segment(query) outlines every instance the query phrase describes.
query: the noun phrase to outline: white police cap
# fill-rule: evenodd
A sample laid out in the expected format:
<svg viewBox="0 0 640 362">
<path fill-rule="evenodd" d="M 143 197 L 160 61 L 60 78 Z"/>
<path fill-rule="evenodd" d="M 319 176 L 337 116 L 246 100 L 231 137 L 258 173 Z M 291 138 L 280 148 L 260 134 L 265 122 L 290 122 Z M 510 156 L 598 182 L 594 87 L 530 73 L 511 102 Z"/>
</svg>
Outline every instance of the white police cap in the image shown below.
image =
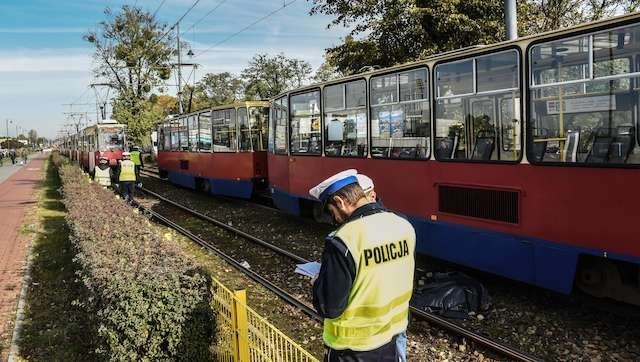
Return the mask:
<svg viewBox="0 0 640 362">
<path fill-rule="evenodd" d="M 373 180 L 369 177 L 363 174 L 357 174 L 356 177 L 360 186 L 363 190 L 366 194 L 367 193 L 374 189 L 374 185 Z"/>
<path fill-rule="evenodd" d="M 126 152 L 126 151 L 122 153 L 122 156 L 129 156 L 132 154 L 130 152 Z"/>
<path fill-rule="evenodd" d="M 358 182 L 356 169 L 348 169 L 332 176 L 328 178 L 309 190 L 309 194 L 322 202 L 324 202 L 333 194 L 344 187 Z"/>
</svg>

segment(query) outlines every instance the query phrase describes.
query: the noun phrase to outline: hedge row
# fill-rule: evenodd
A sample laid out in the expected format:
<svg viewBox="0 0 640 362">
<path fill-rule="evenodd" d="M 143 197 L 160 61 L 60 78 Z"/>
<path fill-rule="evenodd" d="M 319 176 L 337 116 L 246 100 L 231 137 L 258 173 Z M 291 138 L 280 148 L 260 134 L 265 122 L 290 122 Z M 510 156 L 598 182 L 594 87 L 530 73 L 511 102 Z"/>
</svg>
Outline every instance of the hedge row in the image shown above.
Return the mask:
<svg viewBox="0 0 640 362">
<path fill-rule="evenodd" d="M 87 176 L 77 167 L 63 164 L 59 170 L 73 243 L 77 249 L 76 262 L 80 265 L 81 273 L 80 277 L 89 290 L 91 298 L 83 304 L 95 316 L 98 340 L 97 353 L 107 360 L 117 361 L 142 360 L 211 360 L 210 347 L 213 339 L 214 327 L 213 315 L 209 304 L 211 297 L 209 289 L 210 281 L 206 273 L 185 256 L 179 248 L 169 241 L 161 229 L 133 211 L 112 193 L 91 182 Z"/>
</svg>

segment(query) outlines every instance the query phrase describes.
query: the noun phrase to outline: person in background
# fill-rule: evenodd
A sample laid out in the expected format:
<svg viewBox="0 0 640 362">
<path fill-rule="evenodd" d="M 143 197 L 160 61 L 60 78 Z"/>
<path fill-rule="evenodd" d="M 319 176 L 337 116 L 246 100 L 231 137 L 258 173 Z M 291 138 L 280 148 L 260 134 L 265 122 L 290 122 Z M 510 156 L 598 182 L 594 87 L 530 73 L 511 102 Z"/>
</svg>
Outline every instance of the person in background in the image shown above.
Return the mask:
<svg viewBox="0 0 640 362">
<path fill-rule="evenodd" d="M 20 157 L 22 158 L 24 164 L 28 163 L 27 162 L 28 156 L 28 152 L 26 148 L 22 148 L 20 153 Z"/>
<path fill-rule="evenodd" d="M 363 174 L 357 174 L 356 177 L 360 186 L 363 190 L 367 199 L 371 202 L 377 203 L 380 207 L 384 207 L 381 200 L 378 198 L 376 193 L 374 189 L 374 185 L 373 180 L 369 177 Z M 398 348 L 399 360 L 401 362 L 406 362 L 407 336 L 406 330 L 401 333 L 397 335 L 396 342 L 397 350 Z"/>
<path fill-rule="evenodd" d="M 140 169 L 144 167 L 141 153 L 139 147 L 135 146 L 131 148 L 131 161 L 134 163 L 135 167 L 136 183 L 141 187 Z"/>
<path fill-rule="evenodd" d="M 130 159 L 130 152 L 123 152 L 122 156 L 123 158 L 120 162 L 117 171 L 117 180 L 118 178 L 120 192 L 125 201 L 134 201 L 134 192 L 136 180 L 135 169 L 135 164 Z"/>
<path fill-rule="evenodd" d="M 9 151 L 9 156 L 12 162 L 12 164 L 16 165 L 15 164 L 15 162 L 17 155 L 15 149 L 11 149 L 10 153 Z"/>
<path fill-rule="evenodd" d="M 101 156 L 99 159 L 99 163 L 95 166 L 94 171 L 94 181 L 103 186 L 107 187 L 111 186 L 111 182 L 112 174 L 111 168 L 109 166 L 107 157 Z"/>
<path fill-rule="evenodd" d="M 308 191 L 310 195 L 319 200 L 340 226 L 326 238 L 319 275 L 313 282 L 313 305 L 324 320 L 323 339 L 326 347 L 323 361 L 399 361 L 399 353 L 396 343 L 399 334 L 404 333 L 408 324 L 409 303 L 413 289 L 414 257 L 416 236 L 412 225 L 405 219 L 380 207 L 377 203 L 370 201 L 358 183 L 357 170 L 347 170 L 330 177 Z"/>
</svg>

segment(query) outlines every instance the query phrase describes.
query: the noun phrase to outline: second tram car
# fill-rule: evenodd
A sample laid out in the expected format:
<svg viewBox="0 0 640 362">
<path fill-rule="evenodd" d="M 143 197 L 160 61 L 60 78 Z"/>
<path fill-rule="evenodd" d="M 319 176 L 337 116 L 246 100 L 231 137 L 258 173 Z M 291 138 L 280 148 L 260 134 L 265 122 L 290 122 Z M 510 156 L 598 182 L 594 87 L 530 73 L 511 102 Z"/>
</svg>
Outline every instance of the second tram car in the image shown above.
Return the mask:
<svg viewBox="0 0 640 362">
<path fill-rule="evenodd" d="M 291 214 L 320 214 L 319 205 L 308 198 L 308 190 L 319 181 L 338 171 L 353 168 L 374 178 L 376 190 L 386 206 L 409 216 L 418 233 L 418 252 L 567 294 L 576 286 L 592 295 L 607 296 L 640 305 L 640 238 L 634 228 L 640 202 L 640 157 L 639 136 L 640 96 L 640 15 L 636 14 L 507 42 L 448 53 L 418 62 L 297 89 L 279 96 L 273 101 L 269 132 L 269 179 L 275 205 Z"/>
<path fill-rule="evenodd" d="M 166 177 L 172 182 L 188 188 L 199 189 L 212 194 L 251 199 L 253 193 L 267 187 L 267 131 L 269 112 L 269 102 L 259 101 L 248 102 L 216 107 L 173 118 L 161 124 L 158 130 L 158 152 L 157 163 L 161 175 Z"/>
</svg>

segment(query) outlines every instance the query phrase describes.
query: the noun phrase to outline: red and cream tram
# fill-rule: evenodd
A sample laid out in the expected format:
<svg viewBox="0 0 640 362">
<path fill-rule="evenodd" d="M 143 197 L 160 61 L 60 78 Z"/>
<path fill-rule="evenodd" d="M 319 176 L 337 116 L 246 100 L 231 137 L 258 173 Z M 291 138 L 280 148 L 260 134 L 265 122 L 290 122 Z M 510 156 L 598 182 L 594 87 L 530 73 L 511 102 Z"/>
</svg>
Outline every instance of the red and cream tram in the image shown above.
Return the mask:
<svg viewBox="0 0 640 362">
<path fill-rule="evenodd" d="M 275 205 L 293 214 L 311 214 L 319 208 L 308 196 L 308 190 L 324 177 L 351 167 L 373 178 L 377 192 L 387 207 L 406 214 L 418 230 L 418 252 L 567 294 L 576 286 L 594 295 L 609 296 L 640 305 L 640 235 L 633 227 L 640 214 L 640 148 L 639 144 L 640 86 L 640 16 L 636 14 L 492 45 L 456 51 L 418 62 L 297 89 L 278 96 L 273 102 L 269 133 L 268 175 Z"/>
<path fill-rule="evenodd" d="M 255 101 L 216 107 L 173 118 L 161 124 L 158 130 L 158 166 L 161 175 L 166 176 L 171 182 L 193 189 L 199 189 L 212 194 L 245 198 L 250 198 L 255 191 L 266 188 L 267 172 L 267 131 L 269 112 L 269 102 Z"/>
<path fill-rule="evenodd" d="M 87 127 L 82 130 L 78 138 L 78 161 L 85 170 L 89 171 L 93 170 L 98 161 L 99 157 L 107 157 L 110 166 L 115 167 L 118 161 L 122 159 L 122 153 L 125 147 L 125 125 L 120 124 L 113 120 L 103 120 L 101 123 Z"/>
</svg>

